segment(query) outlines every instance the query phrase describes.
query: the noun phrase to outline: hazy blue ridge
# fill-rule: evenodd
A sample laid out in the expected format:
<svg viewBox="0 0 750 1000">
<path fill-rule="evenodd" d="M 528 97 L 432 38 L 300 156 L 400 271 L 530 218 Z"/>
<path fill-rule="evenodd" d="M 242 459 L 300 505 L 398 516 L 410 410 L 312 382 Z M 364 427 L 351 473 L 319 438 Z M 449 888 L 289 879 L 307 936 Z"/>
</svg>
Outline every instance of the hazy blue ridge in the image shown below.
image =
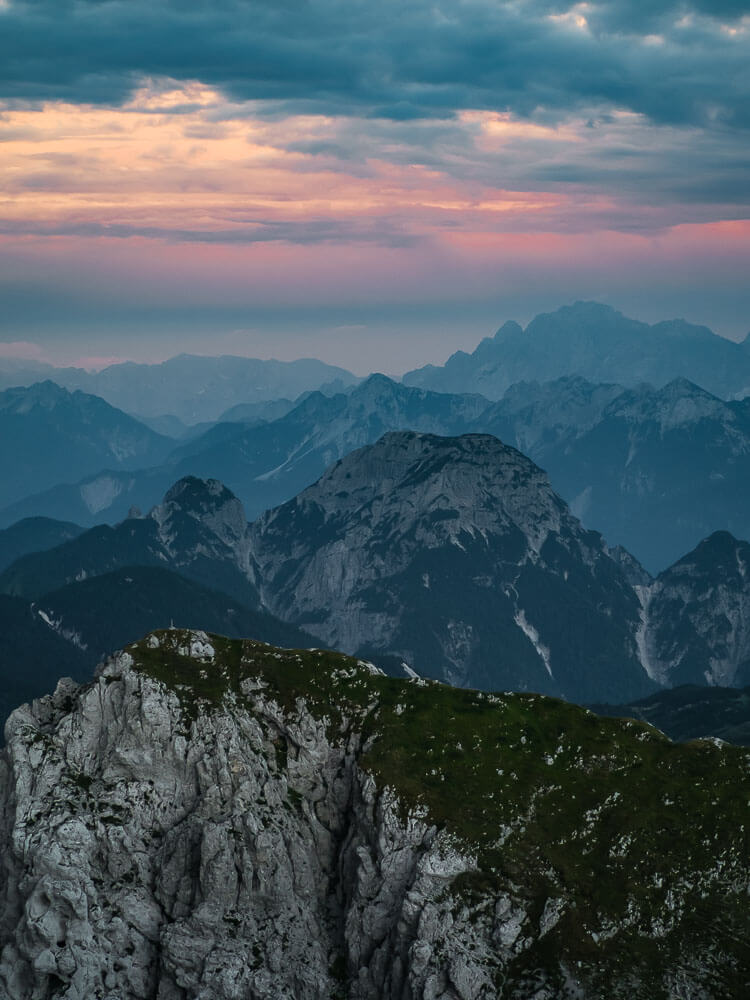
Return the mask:
<svg viewBox="0 0 750 1000">
<path fill-rule="evenodd" d="M 750 393 L 750 354 L 745 346 L 715 335 L 708 328 L 677 319 L 651 325 L 628 318 L 608 306 L 593 302 L 581 302 L 539 315 L 523 330 L 517 323 L 506 322 L 492 338 L 485 338 L 471 354 L 459 350 L 442 366 L 430 365 L 405 373 L 403 383 L 444 392 L 479 392 L 496 401 L 516 381 L 546 381 L 573 374 L 595 382 L 615 382 L 630 386 L 646 381 L 659 387 L 677 377 L 685 377 L 724 398 Z"/>
<path fill-rule="evenodd" d="M 36 518 L 27 518 L 17 522 L 10 527 L 0 531 L 0 572 L 23 555 L 52 548 L 81 534 L 85 529 L 71 522 L 62 521 L 41 517 Z"/>
<path fill-rule="evenodd" d="M 522 451 L 548 472 L 553 486 L 587 527 L 600 531 L 611 545 L 623 545 L 653 573 L 658 573 L 715 530 L 726 530 L 738 537 L 750 537 L 750 509 L 743 499 L 750 487 L 750 401 L 724 401 L 685 379 L 676 379 L 658 390 L 645 384 L 631 389 L 613 383 L 595 384 L 578 377 L 565 377 L 549 383 L 529 382 L 514 384 L 500 401 L 491 404 L 481 396 L 434 393 L 401 385 L 375 374 L 347 394 L 310 393 L 283 417 L 262 423 L 228 422 L 216 424 L 194 438 L 177 443 L 160 467 L 130 472 L 109 468 L 72 485 L 62 485 L 0 510 L 0 525 L 29 516 L 55 517 L 87 525 L 123 520 L 133 505 L 146 511 L 156 504 L 172 482 L 186 475 L 220 479 L 242 500 L 250 519 L 289 499 L 314 482 L 330 464 L 356 448 L 374 442 L 386 431 L 411 429 L 450 436 L 470 431 L 491 433 Z"/>
<path fill-rule="evenodd" d="M 108 467 L 131 470 L 161 463 L 174 445 L 173 441 L 156 433 L 124 412 L 111 406 L 101 398 L 78 391 L 70 392 L 48 381 L 25 388 L 12 388 L 0 393 L 0 461 L 2 468 L 13 472 L 0 480 L 0 506 L 8 506 L 30 494 L 36 493 L 62 482 L 74 483 L 86 476 Z"/>
<path fill-rule="evenodd" d="M 118 363 L 94 373 L 74 368 L 56 368 L 35 363 L 26 365 L 13 364 L 11 371 L 4 373 L 0 362 L 0 385 L 28 385 L 42 378 L 54 379 L 58 384 L 72 390 L 77 389 L 100 396 L 112 405 L 131 413 L 150 418 L 174 417 L 184 424 L 215 420 L 229 407 L 238 404 L 269 402 L 286 397 L 294 399 L 302 393 L 331 383 L 343 387 L 357 383 L 356 377 L 344 369 L 311 358 L 287 362 L 228 356 L 210 357 L 183 354 L 163 362 L 154 364 Z"/>
</svg>

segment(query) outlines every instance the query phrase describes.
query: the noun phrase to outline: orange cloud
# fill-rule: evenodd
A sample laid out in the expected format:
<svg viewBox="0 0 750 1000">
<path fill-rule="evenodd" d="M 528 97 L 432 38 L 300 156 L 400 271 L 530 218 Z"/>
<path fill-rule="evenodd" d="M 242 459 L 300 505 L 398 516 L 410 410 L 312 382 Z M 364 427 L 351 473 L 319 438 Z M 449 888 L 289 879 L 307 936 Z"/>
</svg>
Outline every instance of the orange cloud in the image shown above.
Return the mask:
<svg viewBox="0 0 750 1000">
<path fill-rule="evenodd" d="M 8 110 L 0 120 L 3 156 L 0 166 L 0 219 L 18 233 L 86 232 L 88 226 L 169 236 L 170 231 L 231 234 L 257 226 L 323 219 L 339 222 L 397 217 L 403 230 L 416 235 L 436 234 L 446 227 L 476 226 L 480 217 L 514 216 L 528 218 L 562 201 L 549 193 L 514 192 L 470 181 L 463 182 L 421 164 L 392 162 L 372 157 L 364 170 L 288 148 L 296 143 L 327 141 L 335 134 L 337 120 L 320 116 L 295 116 L 274 124 L 249 116 L 246 107 L 228 105 L 218 93 L 197 83 L 178 87 L 144 88 L 121 110 L 54 103 L 39 110 Z M 505 122 L 503 116 L 478 115 L 475 122 L 489 134 L 501 129 L 546 134 L 547 130 Z"/>
</svg>

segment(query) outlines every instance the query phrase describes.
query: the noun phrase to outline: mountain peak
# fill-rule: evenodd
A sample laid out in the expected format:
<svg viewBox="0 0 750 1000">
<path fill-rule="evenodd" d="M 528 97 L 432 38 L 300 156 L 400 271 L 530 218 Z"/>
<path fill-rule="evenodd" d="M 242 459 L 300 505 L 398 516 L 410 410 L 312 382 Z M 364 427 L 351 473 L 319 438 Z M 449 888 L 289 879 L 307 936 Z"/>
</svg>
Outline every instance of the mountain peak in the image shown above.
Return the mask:
<svg viewBox="0 0 750 1000">
<path fill-rule="evenodd" d="M 568 316 L 605 317 L 622 317 L 623 314 L 609 305 L 592 300 L 577 300 L 571 305 L 566 305 L 559 308 L 556 312 L 548 315 L 560 314 Z"/>
<path fill-rule="evenodd" d="M 471 433 L 453 437 L 406 430 L 395 430 L 384 433 L 378 441 L 357 451 L 353 455 L 399 466 L 405 463 L 418 462 L 426 458 L 439 458 L 439 468 L 447 468 L 451 464 L 471 463 L 476 466 L 477 474 L 482 475 L 484 462 L 490 462 L 487 472 L 491 473 L 492 463 L 511 463 L 524 466 L 544 475 L 533 462 L 514 448 L 503 443 L 500 439 L 489 433 Z M 339 464 L 348 463 L 351 456 L 346 456 Z"/>
<path fill-rule="evenodd" d="M 457 537 L 464 529 L 470 533 L 514 522 L 529 537 L 532 547 L 539 549 L 550 530 L 557 530 L 565 507 L 553 492 L 545 474 L 529 459 L 491 434 L 465 434 L 454 438 L 410 431 L 389 431 L 373 444 L 355 450 L 331 466 L 318 481 L 293 500 L 261 518 L 261 522 L 292 508 L 305 509 L 311 504 L 338 518 L 359 518 L 363 509 L 369 510 L 370 530 L 398 521 L 400 533 L 408 533 L 424 517 L 431 523 L 436 518 L 444 524 L 439 533 Z"/>
<path fill-rule="evenodd" d="M 496 342 L 508 341 L 523 335 L 523 328 L 516 321 L 510 320 L 504 323 L 497 331 L 492 339 Z"/>
<path fill-rule="evenodd" d="M 207 513 L 218 510 L 230 504 L 241 504 L 237 497 L 222 483 L 216 479 L 203 479 L 193 476 L 186 476 L 175 483 L 167 492 L 164 497 L 163 504 L 177 506 L 184 512 L 196 517 L 202 517 Z"/>
<path fill-rule="evenodd" d="M 377 393 L 387 392 L 392 393 L 398 390 L 399 384 L 389 377 L 382 373 L 373 373 L 366 378 L 357 386 L 352 390 L 351 394 L 353 398 L 371 396 Z"/>
<path fill-rule="evenodd" d="M 51 409 L 63 402 L 71 399 L 73 394 L 50 379 L 46 379 L 26 387 L 15 387 L 6 390 L 0 394 L 0 408 L 18 414 L 26 413 L 37 406 L 47 409 Z"/>
<path fill-rule="evenodd" d="M 725 558 L 735 559 L 735 555 L 739 549 L 750 549 L 750 543 L 738 539 L 730 532 L 726 530 L 717 530 L 702 540 L 693 551 L 684 556 L 676 565 L 687 562 L 696 563 L 708 562 L 712 567 L 719 560 Z"/>
<path fill-rule="evenodd" d="M 619 684 L 623 690 L 647 690 L 649 682 L 636 658 L 627 623 L 637 619 L 637 599 L 597 533 L 585 531 L 552 489 L 545 473 L 523 454 L 488 433 L 448 437 L 410 431 L 390 431 L 373 444 L 348 454 L 293 500 L 261 516 L 250 528 L 253 554 L 264 601 L 275 616 L 298 622 L 328 645 L 372 659 L 380 655 L 398 657 L 422 675 L 435 676 L 449 683 L 503 689 L 519 686 L 578 698 L 585 691 L 604 690 L 611 666 L 597 651 L 594 634 L 598 628 L 621 653 Z M 580 608 L 579 618 L 560 634 L 557 608 Z M 581 677 L 582 660 L 591 670 Z"/>
<path fill-rule="evenodd" d="M 242 503 L 224 484 L 215 479 L 202 479 L 192 476 L 187 476 L 175 483 L 165 495 L 163 503 L 151 512 L 151 517 L 158 522 L 161 541 L 169 548 L 175 536 L 181 533 L 180 524 L 184 525 L 186 517 L 199 526 L 202 532 L 206 528 L 223 543 L 235 552 L 238 561 L 243 562 L 245 558 L 245 540 L 247 533 L 247 521 Z"/>
<path fill-rule="evenodd" d="M 694 382 L 683 376 L 681 376 L 673 379 L 665 385 L 661 391 L 665 398 L 669 399 L 684 398 L 682 397 L 696 398 L 700 397 L 717 401 L 717 397 L 710 393 Z"/>
</svg>

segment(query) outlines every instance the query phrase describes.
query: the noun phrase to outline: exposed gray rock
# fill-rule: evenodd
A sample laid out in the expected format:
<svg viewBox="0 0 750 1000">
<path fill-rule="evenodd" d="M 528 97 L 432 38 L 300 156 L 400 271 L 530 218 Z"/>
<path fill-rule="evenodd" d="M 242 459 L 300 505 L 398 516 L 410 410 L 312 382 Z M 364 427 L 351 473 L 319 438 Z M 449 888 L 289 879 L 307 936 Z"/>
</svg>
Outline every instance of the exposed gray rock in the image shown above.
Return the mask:
<svg viewBox="0 0 750 1000">
<path fill-rule="evenodd" d="M 441 895 L 450 878 L 474 865 L 428 822 L 413 815 L 402 820 L 397 799 L 357 769 L 357 736 L 331 744 L 323 725 L 303 709 L 291 720 L 259 690 L 252 691 L 253 708 L 200 716 L 189 728 L 176 695 L 134 670 L 130 654 L 115 656 L 87 689 L 62 680 L 54 695 L 16 712 L 8 724 L 6 757 L 0 761 L 2 896 L 0 987 L 9 1000 L 42 1000 L 56 987 L 64 1000 L 154 998 L 161 1000 L 248 998 L 303 1000 L 340 995 L 343 976 L 354 975 L 350 997 L 488 998 L 493 995 L 481 956 L 470 953 L 480 938 Z M 208 638 L 199 635 L 185 651 L 211 666 L 214 653 Z M 453 937 L 463 939 L 454 954 L 448 946 Z"/>
<path fill-rule="evenodd" d="M 251 526 L 254 580 L 265 606 L 277 617 L 297 623 L 332 648 L 364 655 L 397 657 L 419 672 L 458 685 L 498 689 L 535 690 L 577 700 L 608 700 L 616 690 L 647 694 L 654 686 L 638 661 L 635 639 L 640 607 L 627 575 L 609 554 L 600 535 L 585 531 L 552 489 L 544 472 L 519 452 L 487 434 L 448 438 L 396 431 L 344 458 L 297 498 L 264 515 Z"/>
<path fill-rule="evenodd" d="M 441 711 L 442 686 L 388 681 L 370 666 L 332 654 L 283 652 L 254 643 L 230 643 L 200 632 L 157 633 L 107 661 L 92 685 L 61 681 L 54 694 L 15 711 L 6 726 L 7 747 L 0 756 L 0 994 L 9 1000 L 597 1000 L 606 981 L 611 998 L 648 999 L 731 995 L 711 991 L 712 982 L 738 983 L 743 975 L 733 944 L 742 894 L 748 890 L 747 859 L 741 859 L 739 818 L 725 809 L 690 818 L 700 838 L 706 829 L 720 831 L 725 846 L 713 861 L 657 853 L 674 840 L 646 819 L 651 854 L 634 853 L 634 871 L 663 871 L 646 883 L 641 873 L 619 902 L 590 908 L 591 888 L 578 874 L 559 876 L 549 860 L 522 850 L 530 871 L 503 877 L 486 859 L 497 857 L 497 843 L 511 860 L 513 837 L 522 845 L 537 799 L 554 794 L 565 770 L 549 783 L 551 760 L 521 736 L 524 768 L 539 769 L 546 780 L 530 792 L 509 826 L 490 824 L 491 853 L 436 821 L 428 804 L 378 780 L 366 755 L 389 718 L 413 727 L 432 703 Z M 626 775 L 645 740 L 651 754 L 666 742 L 657 733 L 622 722 L 599 726 L 592 749 L 576 744 L 591 727 L 583 711 L 540 699 L 512 702 L 494 696 L 462 696 L 450 710 L 486 713 L 490 728 L 481 731 L 499 733 L 509 708 L 518 713 L 550 711 L 584 726 L 571 740 L 572 781 L 582 799 L 555 834 L 569 841 L 575 866 L 587 865 L 593 849 L 617 865 L 633 835 L 596 827 L 622 796 L 591 770 L 592 761 L 601 774 L 606 744 L 611 749 L 607 771 Z M 689 899 L 709 899 L 688 961 L 674 959 L 673 940 L 689 917 Z M 709 750 L 730 768 L 711 791 L 733 788 L 741 751 Z M 508 755 L 521 733 L 529 732 L 530 713 L 507 731 Z M 552 724 L 554 758 L 568 753 L 558 720 Z M 632 968 L 619 968 L 619 937 L 634 952 Z M 472 736 L 478 761 L 504 764 L 502 753 L 489 756 Z M 715 946 L 717 900 L 728 940 Z M 654 960 L 649 942 L 660 938 L 663 957 Z M 594 789 L 594 806 L 583 801 L 582 789 Z M 569 955 L 590 955 L 584 966 Z"/>
<path fill-rule="evenodd" d="M 740 686 L 750 684 L 750 543 L 736 539 L 727 532 L 716 532 L 655 579 L 650 586 L 641 589 L 644 624 L 642 646 L 642 659 L 651 675 L 667 686 L 686 684 L 707 684 L 713 686 Z"/>
</svg>

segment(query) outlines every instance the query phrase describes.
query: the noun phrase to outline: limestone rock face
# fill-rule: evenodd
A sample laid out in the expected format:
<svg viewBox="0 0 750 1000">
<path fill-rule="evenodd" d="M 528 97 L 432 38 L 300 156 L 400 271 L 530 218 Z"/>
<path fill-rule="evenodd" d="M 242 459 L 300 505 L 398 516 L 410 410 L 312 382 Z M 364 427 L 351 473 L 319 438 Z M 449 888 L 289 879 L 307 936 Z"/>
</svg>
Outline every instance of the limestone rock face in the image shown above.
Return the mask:
<svg viewBox="0 0 750 1000">
<path fill-rule="evenodd" d="M 330 646 L 356 655 L 402 659 L 418 672 L 461 686 L 538 691 L 580 701 L 613 699 L 615 691 L 649 693 L 655 687 L 639 662 L 635 640 L 640 608 L 630 583 L 598 534 L 586 531 L 554 492 L 544 472 L 522 454 L 488 434 L 445 438 L 410 432 L 392 432 L 373 445 L 349 454 L 295 499 L 265 514 L 250 526 L 255 580 L 265 606 L 278 618 L 295 622 Z"/>
<path fill-rule="evenodd" d="M 177 696 L 132 668 L 132 657 L 124 652 L 111 659 L 93 685 L 83 689 L 62 681 L 54 695 L 16 712 L 8 726 L 6 755 L 0 764 L 2 902 L 0 992 L 11 1000 L 40 1000 L 52 995 L 72 1000 L 268 998 L 298 1000 L 345 995 L 342 984 L 354 972 L 349 997 L 492 997 L 480 956 L 469 951 L 477 935 L 439 899 L 450 879 L 473 865 L 424 819 L 400 817 L 398 800 L 357 768 L 358 736 L 331 744 L 323 725 L 301 707 L 292 720 L 248 686 L 252 708 L 201 715 L 188 727 Z M 209 639 L 198 637 L 187 652 L 210 668 L 214 653 Z M 453 937 L 461 940 L 454 953 L 444 951 Z"/>
<path fill-rule="evenodd" d="M 643 607 L 642 659 L 653 677 L 669 687 L 687 684 L 739 687 L 750 683 L 750 543 L 736 539 L 729 532 L 715 532 L 679 561 L 659 575 L 648 587 L 640 588 Z"/>
<path fill-rule="evenodd" d="M 640 1000 L 739 996 L 748 977 L 746 900 L 750 880 L 746 851 L 748 753 L 712 743 L 676 748 L 654 729 L 626 720 L 601 720 L 577 707 L 531 695 L 492 695 L 385 677 L 372 664 L 321 651 L 283 651 L 249 641 L 232 641 L 194 631 L 170 630 L 150 636 L 109 659 L 89 686 L 62 680 L 54 693 L 14 712 L 6 726 L 6 747 L 0 758 L 0 995 L 9 1000 L 392 1000 L 560 1000 Z"/>
</svg>

